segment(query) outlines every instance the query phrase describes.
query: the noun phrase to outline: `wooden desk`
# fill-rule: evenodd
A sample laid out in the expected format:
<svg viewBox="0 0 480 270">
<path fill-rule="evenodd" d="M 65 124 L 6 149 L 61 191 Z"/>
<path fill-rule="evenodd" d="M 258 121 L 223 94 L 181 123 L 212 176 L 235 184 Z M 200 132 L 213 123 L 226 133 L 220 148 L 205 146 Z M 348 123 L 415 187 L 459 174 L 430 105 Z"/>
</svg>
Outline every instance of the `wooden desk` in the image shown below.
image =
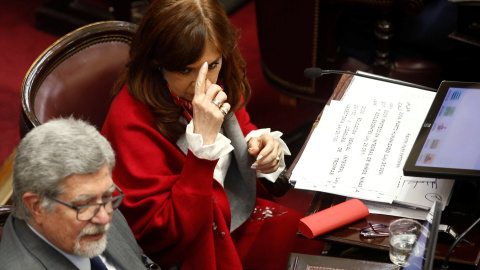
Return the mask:
<svg viewBox="0 0 480 270">
<path fill-rule="evenodd" d="M 287 268 L 289 270 L 345 270 L 349 269 L 362 270 L 398 270 L 401 268 L 391 263 L 387 263 L 371 261 L 360 260 L 354 259 L 349 259 L 327 256 L 319 256 L 309 255 L 303 254 L 291 253 L 289 257 Z"/>
<path fill-rule="evenodd" d="M 386 255 L 388 259 L 388 252 L 389 248 L 388 237 L 380 238 L 365 238 L 360 236 L 359 231 L 370 223 L 390 224 L 390 222 L 399 218 L 394 216 L 371 214 L 363 219 L 328 233 L 321 235 L 317 239 L 327 242 L 327 250 L 324 252 L 329 255 L 336 256 L 342 255 L 346 251 L 333 252 L 339 254 L 331 254 L 334 250 L 334 246 L 339 244 L 345 246 L 363 248 L 369 249 L 371 254 L 381 254 L 373 260 L 384 260 Z M 441 223 L 450 225 L 460 234 L 471 225 L 478 215 L 478 207 L 469 208 L 465 208 L 465 205 L 479 205 L 478 200 L 479 197 L 478 192 L 480 184 L 461 181 L 457 181 L 454 193 L 449 205 L 442 214 L 442 218 Z M 473 244 L 460 243 L 451 255 L 450 260 L 455 266 L 449 269 L 477 269 L 480 261 L 480 228 L 474 228 L 465 238 Z M 310 215 L 344 201 L 346 197 L 321 192 L 317 192 L 308 209 L 306 215 Z M 341 99 L 353 77 L 352 75 L 343 75 L 341 78 L 328 103 L 332 100 L 341 100 Z M 450 247 L 451 243 L 442 243 L 438 242 L 436 248 L 435 257 L 437 264 L 441 264 Z M 287 172 L 287 177 L 290 177 L 295 166 L 303 152 L 306 142 L 294 162 Z M 477 197 L 465 199 L 465 193 L 473 191 L 471 197 Z M 321 117 L 321 112 L 312 128 L 313 131 Z M 471 213 L 471 215 L 467 215 L 463 213 Z M 472 184 L 473 188 L 469 186 Z"/>
<path fill-rule="evenodd" d="M 368 223 L 377 224 L 390 224 L 390 222 L 399 218 L 392 216 L 375 214 L 371 214 L 365 218 L 338 229 L 317 237 L 317 239 L 327 242 L 324 253 L 333 256 L 344 256 L 348 258 L 354 258 L 358 259 L 368 254 L 370 260 L 383 261 L 388 261 L 389 240 L 388 237 L 374 238 L 365 238 L 359 235 L 360 230 L 368 225 Z M 459 244 L 451 256 L 449 261 L 456 264 L 455 268 L 449 269 L 475 269 L 479 266 L 480 254 L 480 229 L 476 228 L 466 235 L 467 240 L 473 243 L 473 246 L 463 243 Z M 317 192 L 310 205 L 307 211 L 307 215 L 312 214 L 325 209 L 341 202 L 345 201 L 345 197 L 321 192 Z M 467 229 L 473 222 L 475 218 L 449 212 L 447 207 L 442 216 L 441 224 L 450 224 L 460 233 Z M 451 243 L 437 243 L 435 254 L 435 258 L 439 265 L 442 263 L 450 247 Z M 365 248 L 369 249 L 371 254 L 367 251 L 358 249 L 350 249 L 353 247 L 360 248 Z"/>
</svg>

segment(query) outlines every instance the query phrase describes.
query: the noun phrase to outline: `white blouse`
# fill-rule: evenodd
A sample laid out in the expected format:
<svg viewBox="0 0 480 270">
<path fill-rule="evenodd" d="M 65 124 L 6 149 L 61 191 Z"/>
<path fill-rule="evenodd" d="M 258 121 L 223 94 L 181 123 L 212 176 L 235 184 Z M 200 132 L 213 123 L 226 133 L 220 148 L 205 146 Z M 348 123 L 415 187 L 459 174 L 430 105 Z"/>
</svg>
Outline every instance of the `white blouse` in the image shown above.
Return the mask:
<svg viewBox="0 0 480 270">
<path fill-rule="evenodd" d="M 186 128 L 186 137 L 189 150 L 199 158 L 203 159 L 212 160 L 219 159 L 214 171 L 213 177 L 223 186 L 226 175 L 232 159 L 231 152 L 234 149 L 229 139 L 219 132 L 213 144 L 204 146 L 202 136 L 199 134 L 193 133 L 194 128 L 193 121 L 190 121 Z M 291 154 L 285 142 L 281 139 L 282 133 L 278 131 L 271 132 L 269 128 L 261 129 L 252 131 L 244 138 L 247 142 L 254 137 L 259 137 L 264 134 L 270 134 L 273 138 L 279 142 L 279 146 L 282 151 L 280 165 L 276 172 L 264 174 L 257 170 L 257 177 L 262 177 L 267 179 L 272 182 L 275 182 L 279 175 L 286 167 L 284 159 L 284 155 L 289 155 Z"/>
</svg>

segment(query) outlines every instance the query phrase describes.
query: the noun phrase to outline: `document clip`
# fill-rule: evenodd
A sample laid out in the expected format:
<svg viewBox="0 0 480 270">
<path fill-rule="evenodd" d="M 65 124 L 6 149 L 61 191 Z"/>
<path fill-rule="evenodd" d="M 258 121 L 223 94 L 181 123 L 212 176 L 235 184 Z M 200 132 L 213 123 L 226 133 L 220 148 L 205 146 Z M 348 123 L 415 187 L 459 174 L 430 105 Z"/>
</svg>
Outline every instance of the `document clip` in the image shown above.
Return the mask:
<svg viewBox="0 0 480 270">
<path fill-rule="evenodd" d="M 439 225 L 438 234 L 438 241 L 444 243 L 452 243 L 457 239 L 459 235 L 458 234 L 450 225 L 441 224 Z M 466 240 L 462 239 L 461 241 L 471 244 Z"/>
</svg>

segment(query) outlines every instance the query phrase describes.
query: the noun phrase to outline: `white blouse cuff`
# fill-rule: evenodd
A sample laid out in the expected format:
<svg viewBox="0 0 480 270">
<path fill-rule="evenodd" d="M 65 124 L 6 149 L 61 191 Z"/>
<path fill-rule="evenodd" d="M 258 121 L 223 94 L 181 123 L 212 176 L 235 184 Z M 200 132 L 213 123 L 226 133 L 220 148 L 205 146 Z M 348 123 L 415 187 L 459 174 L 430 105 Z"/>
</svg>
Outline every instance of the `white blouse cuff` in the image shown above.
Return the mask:
<svg viewBox="0 0 480 270">
<path fill-rule="evenodd" d="M 257 170 L 257 177 L 261 177 L 266 179 L 274 183 L 278 177 L 286 167 L 284 156 L 287 155 L 292 155 L 288 147 L 284 141 L 280 138 L 284 133 L 277 131 L 271 132 L 270 128 L 265 128 L 251 131 L 245 138 L 247 142 L 254 137 L 259 137 L 265 134 L 270 134 L 275 140 L 279 142 L 279 146 L 282 151 L 280 163 L 280 165 L 277 171 L 267 174 L 262 173 Z"/>
<path fill-rule="evenodd" d="M 222 134 L 218 133 L 214 143 L 213 144 L 204 146 L 203 143 L 203 137 L 199 134 L 193 133 L 194 127 L 193 121 L 190 121 L 186 128 L 186 138 L 188 143 L 188 147 L 193 153 L 197 157 L 201 159 L 216 160 L 223 156 L 228 154 L 234 149 L 232 145 L 230 140 Z"/>
</svg>

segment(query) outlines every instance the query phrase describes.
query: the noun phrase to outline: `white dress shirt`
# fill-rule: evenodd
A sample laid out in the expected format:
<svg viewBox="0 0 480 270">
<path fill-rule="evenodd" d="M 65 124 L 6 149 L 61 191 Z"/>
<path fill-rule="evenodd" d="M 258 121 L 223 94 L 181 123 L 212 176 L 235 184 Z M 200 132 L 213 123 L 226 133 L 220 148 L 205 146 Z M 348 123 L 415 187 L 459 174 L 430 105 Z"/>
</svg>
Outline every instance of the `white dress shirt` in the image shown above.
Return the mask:
<svg viewBox="0 0 480 270">
<path fill-rule="evenodd" d="M 68 254 L 58 248 L 48 241 L 43 235 L 38 232 L 27 222 L 28 227 L 38 236 L 44 241 L 55 249 L 73 263 L 78 269 L 83 270 L 91 270 L 90 259 L 86 257 Z M 108 270 L 116 270 L 116 267 L 112 264 L 108 262 L 103 254 L 99 255 L 99 256 L 104 264 L 105 264 Z"/>
</svg>

